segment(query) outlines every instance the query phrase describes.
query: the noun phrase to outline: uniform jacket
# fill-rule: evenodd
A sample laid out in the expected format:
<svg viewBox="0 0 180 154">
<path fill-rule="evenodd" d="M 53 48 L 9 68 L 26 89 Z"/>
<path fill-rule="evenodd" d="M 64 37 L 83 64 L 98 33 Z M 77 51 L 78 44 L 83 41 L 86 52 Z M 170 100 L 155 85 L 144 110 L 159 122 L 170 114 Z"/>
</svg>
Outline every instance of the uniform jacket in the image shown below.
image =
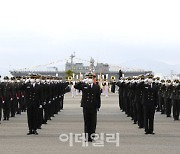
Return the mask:
<svg viewBox="0 0 180 154">
<path fill-rule="evenodd" d="M 34 84 L 34 85 L 30 83 L 25 83 L 27 84 L 24 84 L 22 89 L 26 90 L 25 91 L 26 100 L 27 104 L 27 107 L 33 107 L 38 108 L 40 104 L 41 99 L 40 90 L 40 85 L 36 84 Z"/>
<path fill-rule="evenodd" d="M 10 83 L 4 82 L 3 85 L 3 94 L 5 103 L 10 102 L 10 100 L 12 96 L 12 85 Z"/>
<path fill-rule="evenodd" d="M 101 96 L 100 87 L 98 84 L 93 84 L 92 88 L 90 85 L 89 85 L 85 83 L 79 82 L 80 83 L 76 83 L 74 87 L 75 88 L 79 90 L 82 90 L 82 94 L 81 107 L 85 108 L 89 108 L 91 109 L 96 108 L 100 108 L 101 105 L 101 101 L 100 94 Z"/>
<path fill-rule="evenodd" d="M 152 106 L 156 107 L 157 103 L 157 99 L 156 101 L 157 97 L 157 88 L 154 84 L 148 85 L 150 84 L 145 84 L 144 87 L 143 101 L 143 105 L 146 106 Z"/>
</svg>

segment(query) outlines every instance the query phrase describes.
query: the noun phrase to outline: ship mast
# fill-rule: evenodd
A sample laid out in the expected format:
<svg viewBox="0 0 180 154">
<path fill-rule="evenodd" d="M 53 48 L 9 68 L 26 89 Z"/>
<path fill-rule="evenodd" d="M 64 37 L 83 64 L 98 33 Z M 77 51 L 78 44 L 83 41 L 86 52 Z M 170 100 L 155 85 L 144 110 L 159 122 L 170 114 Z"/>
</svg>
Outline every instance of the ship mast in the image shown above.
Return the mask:
<svg viewBox="0 0 180 154">
<path fill-rule="evenodd" d="M 95 62 L 93 58 L 91 56 L 90 63 L 90 69 L 93 73 L 95 71 L 95 67 L 94 62 Z"/>
<path fill-rule="evenodd" d="M 70 59 L 71 57 L 71 71 L 73 68 L 73 60 L 75 56 L 75 51 L 72 55 L 71 53 Z"/>
</svg>

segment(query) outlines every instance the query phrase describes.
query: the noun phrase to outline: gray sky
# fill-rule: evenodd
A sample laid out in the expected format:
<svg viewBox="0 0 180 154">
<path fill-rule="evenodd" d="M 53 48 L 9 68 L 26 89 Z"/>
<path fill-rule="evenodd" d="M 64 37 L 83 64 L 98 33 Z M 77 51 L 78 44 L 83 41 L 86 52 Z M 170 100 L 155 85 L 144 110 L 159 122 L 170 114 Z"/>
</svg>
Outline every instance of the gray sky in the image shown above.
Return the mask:
<svg viewBox="0 0 180 154">
<path fill-rule="evenodd" d="M 105 62 L 116 65 L 120 64 L 133 59 L 146 58 L 152 60 L 156 60 L 170 64 L 180 64 L 180 22 L 179 18 L 180 10 L 179 8 L 180 4 L 179 0 L 153 0 L 149 1 L 145 0 L 61 0 L 33 0 L 29 1 L 25 0 L 8 0 L 0 2 L 0 70 L 1 74 L 7 73 L 9 69 L 16 68 L 32 67 L 33 66 L 47 63 L 67 58 L 75 51 L 78 58 L 87 59 L 93 57 L 100 62 Z"/>
</svg>

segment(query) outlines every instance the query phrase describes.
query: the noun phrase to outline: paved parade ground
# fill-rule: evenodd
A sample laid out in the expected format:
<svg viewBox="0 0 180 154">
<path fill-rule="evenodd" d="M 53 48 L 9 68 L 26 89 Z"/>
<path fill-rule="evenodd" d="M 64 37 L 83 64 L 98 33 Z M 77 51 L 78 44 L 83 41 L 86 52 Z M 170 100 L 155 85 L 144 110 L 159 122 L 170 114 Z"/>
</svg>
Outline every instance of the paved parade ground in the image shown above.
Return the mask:
<svg viewBox="0 0 180 154">
<path fill-rule="evenodd" d="M 2 121 L 0 125 L 0 154 L 13 153 L 21 153 L 25 154 L 30 153 L 37 153 L 48 154 L 52 153 L 63 154 L 68 154 L 72 153 L 79 154 L 90 153 L 99 154 L 120 153 L 137 154 L 141 153 L 146 154 L 152 153 L 153 154 L 159 153 L 163 154 L 168 153 L 175 154 L 180 154 L 180 121 L 174 121 L 173 118 L 168 118 L 164 115 L 159 114 L 161 113 L 156 113 L 155 118 L 155 135 L 145 135 L 143 129 L 138 129 L 137 125 L 133 124 L 130 117 L 126 117 L 126 115 L 119 110 L 118 101 L 118 94 L 112 94 L 108 97 L 102 96 L 102 106 L 98 114 L 97 134 L 102 138 L 92 143 L 81 142 L 79 135 L 83 132 L 83 121 L 82 108 L 80 108 L 80 100 L 81 96 L 77 96 L 74 98 L 71 97 L 70 93 L 65 95 L 64 106 L 64 110 L 50 120 L 47 125 L 43 125 L 41 130 L 38 130 L 39 135 L 35 135 L 27 136 L 28 129 L 27 124 L 27 118 L 26 113 L 22 113 L 22 115 L 18 115 L 14 118 L 12 118 L 8 121 Z M 80 141 L 75 144 L 75 140 Z"/>
</svg>

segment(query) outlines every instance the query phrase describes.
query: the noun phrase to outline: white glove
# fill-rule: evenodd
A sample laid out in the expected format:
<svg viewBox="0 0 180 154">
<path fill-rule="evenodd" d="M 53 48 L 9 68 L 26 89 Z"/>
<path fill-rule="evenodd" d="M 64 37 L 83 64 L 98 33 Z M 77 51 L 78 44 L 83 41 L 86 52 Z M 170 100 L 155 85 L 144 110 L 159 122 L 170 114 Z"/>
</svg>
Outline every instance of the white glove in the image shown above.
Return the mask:
<svg viewBox="0 0 180 154">
<path fill-rule="evenodd" d="M 88 79 L 83 79 L 82 82 L 87 83 Z"/>
<path fill-rule="evenodd" d="M 42 108 L 42 105 L 40 105 L 39 108 Z"/>
<path fill-rule="evenodd" d="M 27 80 L 26 79 L 25 84 L 29 82 L 29 80 Z"/>
</svg>

